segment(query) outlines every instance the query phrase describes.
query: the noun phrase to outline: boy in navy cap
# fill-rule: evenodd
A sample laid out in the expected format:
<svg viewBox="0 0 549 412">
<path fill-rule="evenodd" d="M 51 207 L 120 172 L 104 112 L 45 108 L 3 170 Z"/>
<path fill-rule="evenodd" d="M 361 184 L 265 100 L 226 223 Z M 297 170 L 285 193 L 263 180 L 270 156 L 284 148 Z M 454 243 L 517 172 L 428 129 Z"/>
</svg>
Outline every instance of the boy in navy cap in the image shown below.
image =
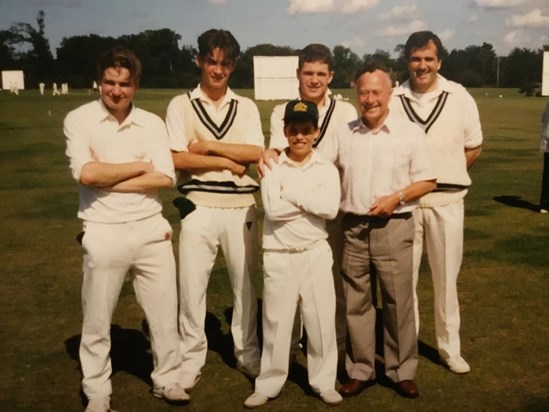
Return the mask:
<svg viewBox="0 0 549 412">
<path fill-rule="evenodd" d="M 332 269 L 333 262 L 331 250 L 327 242 L 326 219 L 332 219 L 337 215 L 340 199 L 339 173 L 334 165 L 320 157 L 313 149 L 313 143 L 319 132 L 317 106 L 310 101 L 294 100 L 287 104 L 284 115 L 284 133 L 288 141 L 288 147 L 281 153 L 279 161 L 271 170 L 267 169 L 261 184 L 263 205 L 265 216 L 263 229 L 264 269 L 263 326 L 263 351 L 261 361 L 261 371 L 255 382 L 255 391 L 243 404 L 248 408 L 259 407 L 280 393 L 288 374 L 290 342 L 296 307 L 299 304 L 308 338 L 307 345 L 308 376 L 311 387 L 326 404 L 337 405 L 343 400 L 335 388 L 337 365 L 337 349 L 335 331 L 335 296 Z"/>
</svg>

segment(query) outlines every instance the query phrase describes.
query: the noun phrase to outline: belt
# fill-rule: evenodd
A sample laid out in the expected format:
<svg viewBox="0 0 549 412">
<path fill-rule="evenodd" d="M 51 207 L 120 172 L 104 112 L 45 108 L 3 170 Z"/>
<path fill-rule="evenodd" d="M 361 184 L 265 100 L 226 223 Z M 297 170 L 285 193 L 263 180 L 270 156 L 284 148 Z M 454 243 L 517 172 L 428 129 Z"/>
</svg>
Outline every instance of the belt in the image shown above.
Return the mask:
<svg viewBox="0 0 549 412">
<path fill-rule="evenodd" d="M 280 249 L 264 249 L 264 252 L 268 252 L 287 253 L 292 254 L 297 253 L 301 253 L 306 251 L 311 250 L 320 245 L 326 239 L 322 239 L 315 241 L 312 243 L 302 247 L 296 247 Z"/>
<path fill-rule="evenodd" d="M 407 219 L 412 217 L 412 212 L 408 212 L 393 214 L 390 216 L 386 218 L 378 217 L 379 216 L 361 215 L 356 214 L 349 212 L 344 213 L 344 217 L 348 216 L 352 218 L 359 219 L 365 221 L 371 222 L 372 221 L 385 221 L 393 219 Z"/>
</svg>

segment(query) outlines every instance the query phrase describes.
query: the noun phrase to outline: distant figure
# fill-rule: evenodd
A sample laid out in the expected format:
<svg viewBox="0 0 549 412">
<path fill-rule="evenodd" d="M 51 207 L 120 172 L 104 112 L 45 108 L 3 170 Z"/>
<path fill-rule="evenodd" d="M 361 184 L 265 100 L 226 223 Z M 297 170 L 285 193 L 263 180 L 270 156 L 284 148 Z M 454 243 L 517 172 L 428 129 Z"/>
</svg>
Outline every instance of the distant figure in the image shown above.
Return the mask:
<svg viewBox="0 0 549 412">
<path fill-rule="evenodd" d="M 92 91 L 93 93 L 98 92 L 99 92 L 99 90 L 97 82 L 94 79 L 92 86 Z"/>
<path fill-rule="evenodd" d="M 52 86 L 52 94 L 53 96 L 58 95 L 60 95 L 60 92 L 59 92 L 57 84 L 54 82 Z"/>
<path fill-rule="evenodd" d="M 39 90 L 41 95 L 44 95 L 45 87 L 45 83 L 41 82 L 40 84 L 39 82 Z"/>
<path fill-rule="evenodd" d="M 16 82 L 10 82 L 10 92 L 13 94 L 18 95 L 18 86 Z"/>
<path fill-rule="evenodd" d="M 542 122 L 543 124 L 541 138 L 541 143 L 540 150 L 544 153 L 544 158 L 542 180 L 542 185 L 540 199 L 540 213 L 546 214 L 549 213 L 549 99 L 546 106 L 542 118 Z"/>
<path fill-rule="evenodd" d="M 68 83 L 62 83 L 61 86 L 61 94 L 64 95 L 68 95 L 69 91 L 68 90 Z"/>
</svg>

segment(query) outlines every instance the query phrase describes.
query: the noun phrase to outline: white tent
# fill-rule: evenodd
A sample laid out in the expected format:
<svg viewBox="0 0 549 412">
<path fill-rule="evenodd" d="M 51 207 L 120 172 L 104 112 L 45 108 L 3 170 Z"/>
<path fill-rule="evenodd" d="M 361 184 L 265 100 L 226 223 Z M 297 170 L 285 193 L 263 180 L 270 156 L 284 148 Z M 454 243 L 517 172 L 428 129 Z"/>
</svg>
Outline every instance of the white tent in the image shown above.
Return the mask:
<svg viewBox="0 0 549 412">
<path fill-rule="evenodd" d="M 298 98 L 299 95 L 298 90 L 299 85 L 296 76 L 296 72 L 298 65 L 298 56 L 254 56 L 254 91 L 256 100 L 288 100 Z"/>
<path fill-rule="evenodd" d="M 2 90 L 11 90 L 15 86 L 19 90 L 24 90 L 24 75 L 23 71 L 17 70 L 13 70 L 9 71 L 2 71 Z"/>
</svg>

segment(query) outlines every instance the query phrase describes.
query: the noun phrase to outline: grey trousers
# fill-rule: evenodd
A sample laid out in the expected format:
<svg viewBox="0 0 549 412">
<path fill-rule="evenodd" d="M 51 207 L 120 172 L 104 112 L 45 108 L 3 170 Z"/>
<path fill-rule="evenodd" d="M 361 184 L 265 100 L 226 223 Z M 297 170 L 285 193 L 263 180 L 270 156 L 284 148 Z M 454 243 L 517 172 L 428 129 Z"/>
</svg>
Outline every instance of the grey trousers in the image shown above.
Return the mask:
<svg viewBox="0 0 549 412">
<path fill-rule="evenodd" d="M 383 316 L 383 340 L 385 372 L 390 381 L 397 382 L 414 378 L 418 360 L 418 355 L 413 303 L 413 286 L 412 273 L 414 225 L 411 214 L 399 215 L 389 219 L 383 219 L 347 214 L 343 217 L 342 226 L 344 240 L 343 247 L 342 268 L 348 330 L 348 341 L 346 367 L 349 377 L 353 379 L 366 380 L 375 379 L 375 334 L 376 310 L 372 297 L 376 287 L 374 279 L 379 279 L 381 292 Z M 370 265 L 375 268 L 376 278 L 370 275 Z"/>
</svg>

